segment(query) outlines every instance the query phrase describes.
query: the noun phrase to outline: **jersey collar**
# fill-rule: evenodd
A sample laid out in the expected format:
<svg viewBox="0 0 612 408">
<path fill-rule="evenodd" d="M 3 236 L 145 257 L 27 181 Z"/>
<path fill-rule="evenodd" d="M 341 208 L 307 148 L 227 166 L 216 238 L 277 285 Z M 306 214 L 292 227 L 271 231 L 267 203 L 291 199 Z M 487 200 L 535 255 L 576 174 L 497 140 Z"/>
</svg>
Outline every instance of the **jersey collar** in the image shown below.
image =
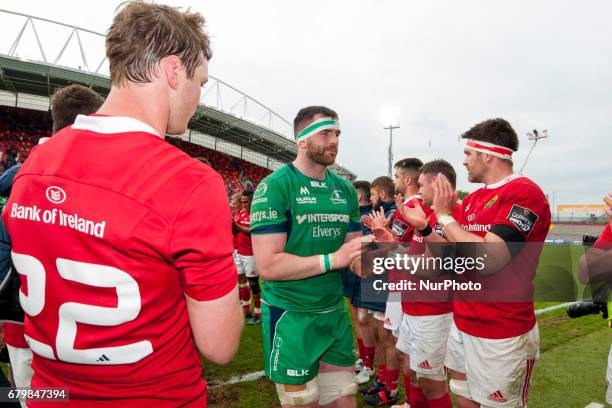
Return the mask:
<svg viewBox="0 0 612 408">
<path fill-rule="evenodd" d="M 523 177 L 522 175 L 518 174 L 511 174 L 511 175 L 495 183 L 489 185 L 485 185 L 484 188 L 487 189 L 495 189 L 500 187 L 515 179 Z"/>
<path fill-rule="evenodd" d="M 403 204 L 407 204 L 412 201 L 412 200 L 416 198 L 418 199 L 422 199 L 422 196 L 420 194 L 417 194 L 413 195 L 404 200 Z"/>
<path fill-rule="evenodd" d="M 96 115 L 90 116 L 82 115 L 78 115 L 72 127 L 74 129 L 88 130 L 97 133 L 108 134 L 117 133 L 140 132 L 149 133 L 162 138 L 154 128 L 140 121 L 133 118 L 120 116 L 102 116 Z"/>
</svg>

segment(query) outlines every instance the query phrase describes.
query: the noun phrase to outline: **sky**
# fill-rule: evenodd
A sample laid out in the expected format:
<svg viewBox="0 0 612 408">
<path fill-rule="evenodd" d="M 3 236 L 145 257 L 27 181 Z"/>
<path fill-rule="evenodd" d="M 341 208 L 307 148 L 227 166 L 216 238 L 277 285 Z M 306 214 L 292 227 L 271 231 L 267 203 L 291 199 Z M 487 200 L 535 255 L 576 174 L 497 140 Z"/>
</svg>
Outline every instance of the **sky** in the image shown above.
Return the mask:
<svg viewBox="0 0 612 408">
<path fill-rule="evenodd" d="M 443 157 L 452 163 L 458 173 L 458 188 L 471 192 L 479 186 L 468 183 L 463 161 L 463 143 L 458 136 L 480 121 L 497 116 L 509 120 L 519 136 L 520 147 L 515 156 L 515 170 L 519 170 L 532 144 L 525 134 L 532 129 L 548 129 L 549 138 L 539 141 L 524 171 L 558 204 L 588 203 L 600 205 L 603 196 L 612 190 L 611 160 L 612 112 L 612 47 L 608 46 L 612 33 L 612 3 L 604 0 L 543 0 L 483 1 L 335 0 L 299 2 L 294 0 L 172 0 L 165 3 L 201 12 L 207 20 L 206 28 L 212 38 L 213 54 L 208 73 L 254 97 L 290 121 L 302 106 L 325 105 L 339 112 L 342 133 L 338 161 L 364 180 L 387 174 L 388 131 L 384 130 L 379 110 L 389 105 L 398 108 L 400 128 L 394 131 L 393 150 L 395 161 L 407 157 L 418 157 L 425 161 Z M 52 1 L 2 1 L 1 8 L 71 24 L 104 33 L 110 24 L 118 1 L 90 2 L 58 0 Z M 16 33 L 16 28 L 4 26 L 0 31 Z"/>
</svg>

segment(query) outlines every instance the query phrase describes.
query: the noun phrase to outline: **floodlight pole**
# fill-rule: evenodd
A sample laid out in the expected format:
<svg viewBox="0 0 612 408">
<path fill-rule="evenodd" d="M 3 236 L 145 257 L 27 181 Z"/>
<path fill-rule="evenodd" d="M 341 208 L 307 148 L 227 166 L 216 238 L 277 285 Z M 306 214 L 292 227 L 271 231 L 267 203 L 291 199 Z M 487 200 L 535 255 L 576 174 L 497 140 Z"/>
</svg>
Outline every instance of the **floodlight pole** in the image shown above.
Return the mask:
<svg viewBox="0 0 612 408">
<path fill-rule="evenodd" d="M 389 129 L 389 137 L 388 158 L 388 176 L 393 179 L 393 173 L 392 175 L 393 167 L 393 161 L 392 140 L 392 135 L 393 129 L 398 129 L 399 125 L 396 126 L 390 125 L 388 127 L 384 127 L 385 130 Z"/>
<path fill-rule="evenodd" d="M 529 139 L 534 141 L 519 171 L 519 174 L 523 175 L 523 171 L 538 141 L 538 140 L 543 139 L 548 137 L 548 133 L 546 129 L 541 133 L 543 134 L 538 133 L 538 131 L 534 129 L 533 132 L 526 133 Z"/>
<path fill-rule="evenodd" d="M 551 207 L 552 220 L 555 221 L 555 209 L 556 211 L 555 202 L 555 196 L 556 192 L 555 191 L 551 191 L 552 201 L 552 209 Z"/>
</svg>

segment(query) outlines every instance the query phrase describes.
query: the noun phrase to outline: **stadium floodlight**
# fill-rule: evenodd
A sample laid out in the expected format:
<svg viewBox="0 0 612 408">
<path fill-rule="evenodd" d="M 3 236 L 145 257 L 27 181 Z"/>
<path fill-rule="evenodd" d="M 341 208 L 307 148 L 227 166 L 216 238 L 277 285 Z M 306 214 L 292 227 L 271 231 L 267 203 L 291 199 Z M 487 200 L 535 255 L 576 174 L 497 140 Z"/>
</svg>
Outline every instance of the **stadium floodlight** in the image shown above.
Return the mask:
<svg viewBox="0 0 612 408">
<path fill-rule="evenodd" d="M 528 140 L 532 140 L 534 142 L 533 143 L 520 169 L 519 174 L 523 175 L 523 171 L 538 141 L 538 140 L 543 139 L 548 137 L 548 132 L 545 128 L 541 133 L 537 131 L 539 130 L 534 129 L 533 131 L 526 134 L 528 138 Z"/>
<path fill-rule="evenodd" d="M 392 137 L 393 129 L 399 129 L 399 109 L 396 107 L 383 107 L 380 111 L 381 119 L 385 130 L 389 129 L 389 136 L 388 159 L 388 176 L 392 179 L 393 160 L 392 141 Z"/>
</svg>

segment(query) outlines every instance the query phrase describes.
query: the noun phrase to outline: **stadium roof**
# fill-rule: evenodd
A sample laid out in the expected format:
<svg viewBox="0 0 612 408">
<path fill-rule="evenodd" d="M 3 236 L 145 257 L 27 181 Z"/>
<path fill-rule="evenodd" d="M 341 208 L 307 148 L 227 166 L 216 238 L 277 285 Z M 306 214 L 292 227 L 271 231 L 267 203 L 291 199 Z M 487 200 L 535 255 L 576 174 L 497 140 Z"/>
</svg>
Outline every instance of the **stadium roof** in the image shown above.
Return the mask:
<svg viewBox="0 0 612 408">
<path fill-rule="evenodd" d="M 15 103 L 20 95 L 32 95 L 49 98 L 57 88 L 76 83 L 88 86 L 105 96 L 110 90 L 107 61 L 103 51 L 104 35 L 74 26 L 0 9 L 0 31 L 10 30 L 11 24 L 5 24 L 4 19 L 8 18 L 17 32 L 2 32 L 2 37 L 15 37 L 9 51 L 0 50 L 0 90 L 15 94 Z M 197 134 L 205 135 L 246 148 L 281 163 L 292 161 L 297 154 L 297 145 L 293 139 L 291 123 L 261 103 L 244 93 L 216 78 L 211 77 L 202 94 L 200 106 L 189 124 L 190 131 L 180 138 L 209 147 L 213 146 L 203 144 Z M 50 46 L 38 35 L 42 28 L 52 32 L 59 39 L 62 46 L 53 59 L 48 58 L 51 54 Z M 96 69 L 90 69 L 88 62 L 94 61 L 88 53 L 93 47 L 85 42 L 92 38 L 102 50 L 96 49 L 103 56 Z M 335 164 L 330 169 L 343 177 L 353 180 L 356 176 L 345 167 Z M 81 60 L 66 61 L 70 48 L 75 49 Z M 30 49 L 25 47 L 30 33 Z"/>
</svg>

